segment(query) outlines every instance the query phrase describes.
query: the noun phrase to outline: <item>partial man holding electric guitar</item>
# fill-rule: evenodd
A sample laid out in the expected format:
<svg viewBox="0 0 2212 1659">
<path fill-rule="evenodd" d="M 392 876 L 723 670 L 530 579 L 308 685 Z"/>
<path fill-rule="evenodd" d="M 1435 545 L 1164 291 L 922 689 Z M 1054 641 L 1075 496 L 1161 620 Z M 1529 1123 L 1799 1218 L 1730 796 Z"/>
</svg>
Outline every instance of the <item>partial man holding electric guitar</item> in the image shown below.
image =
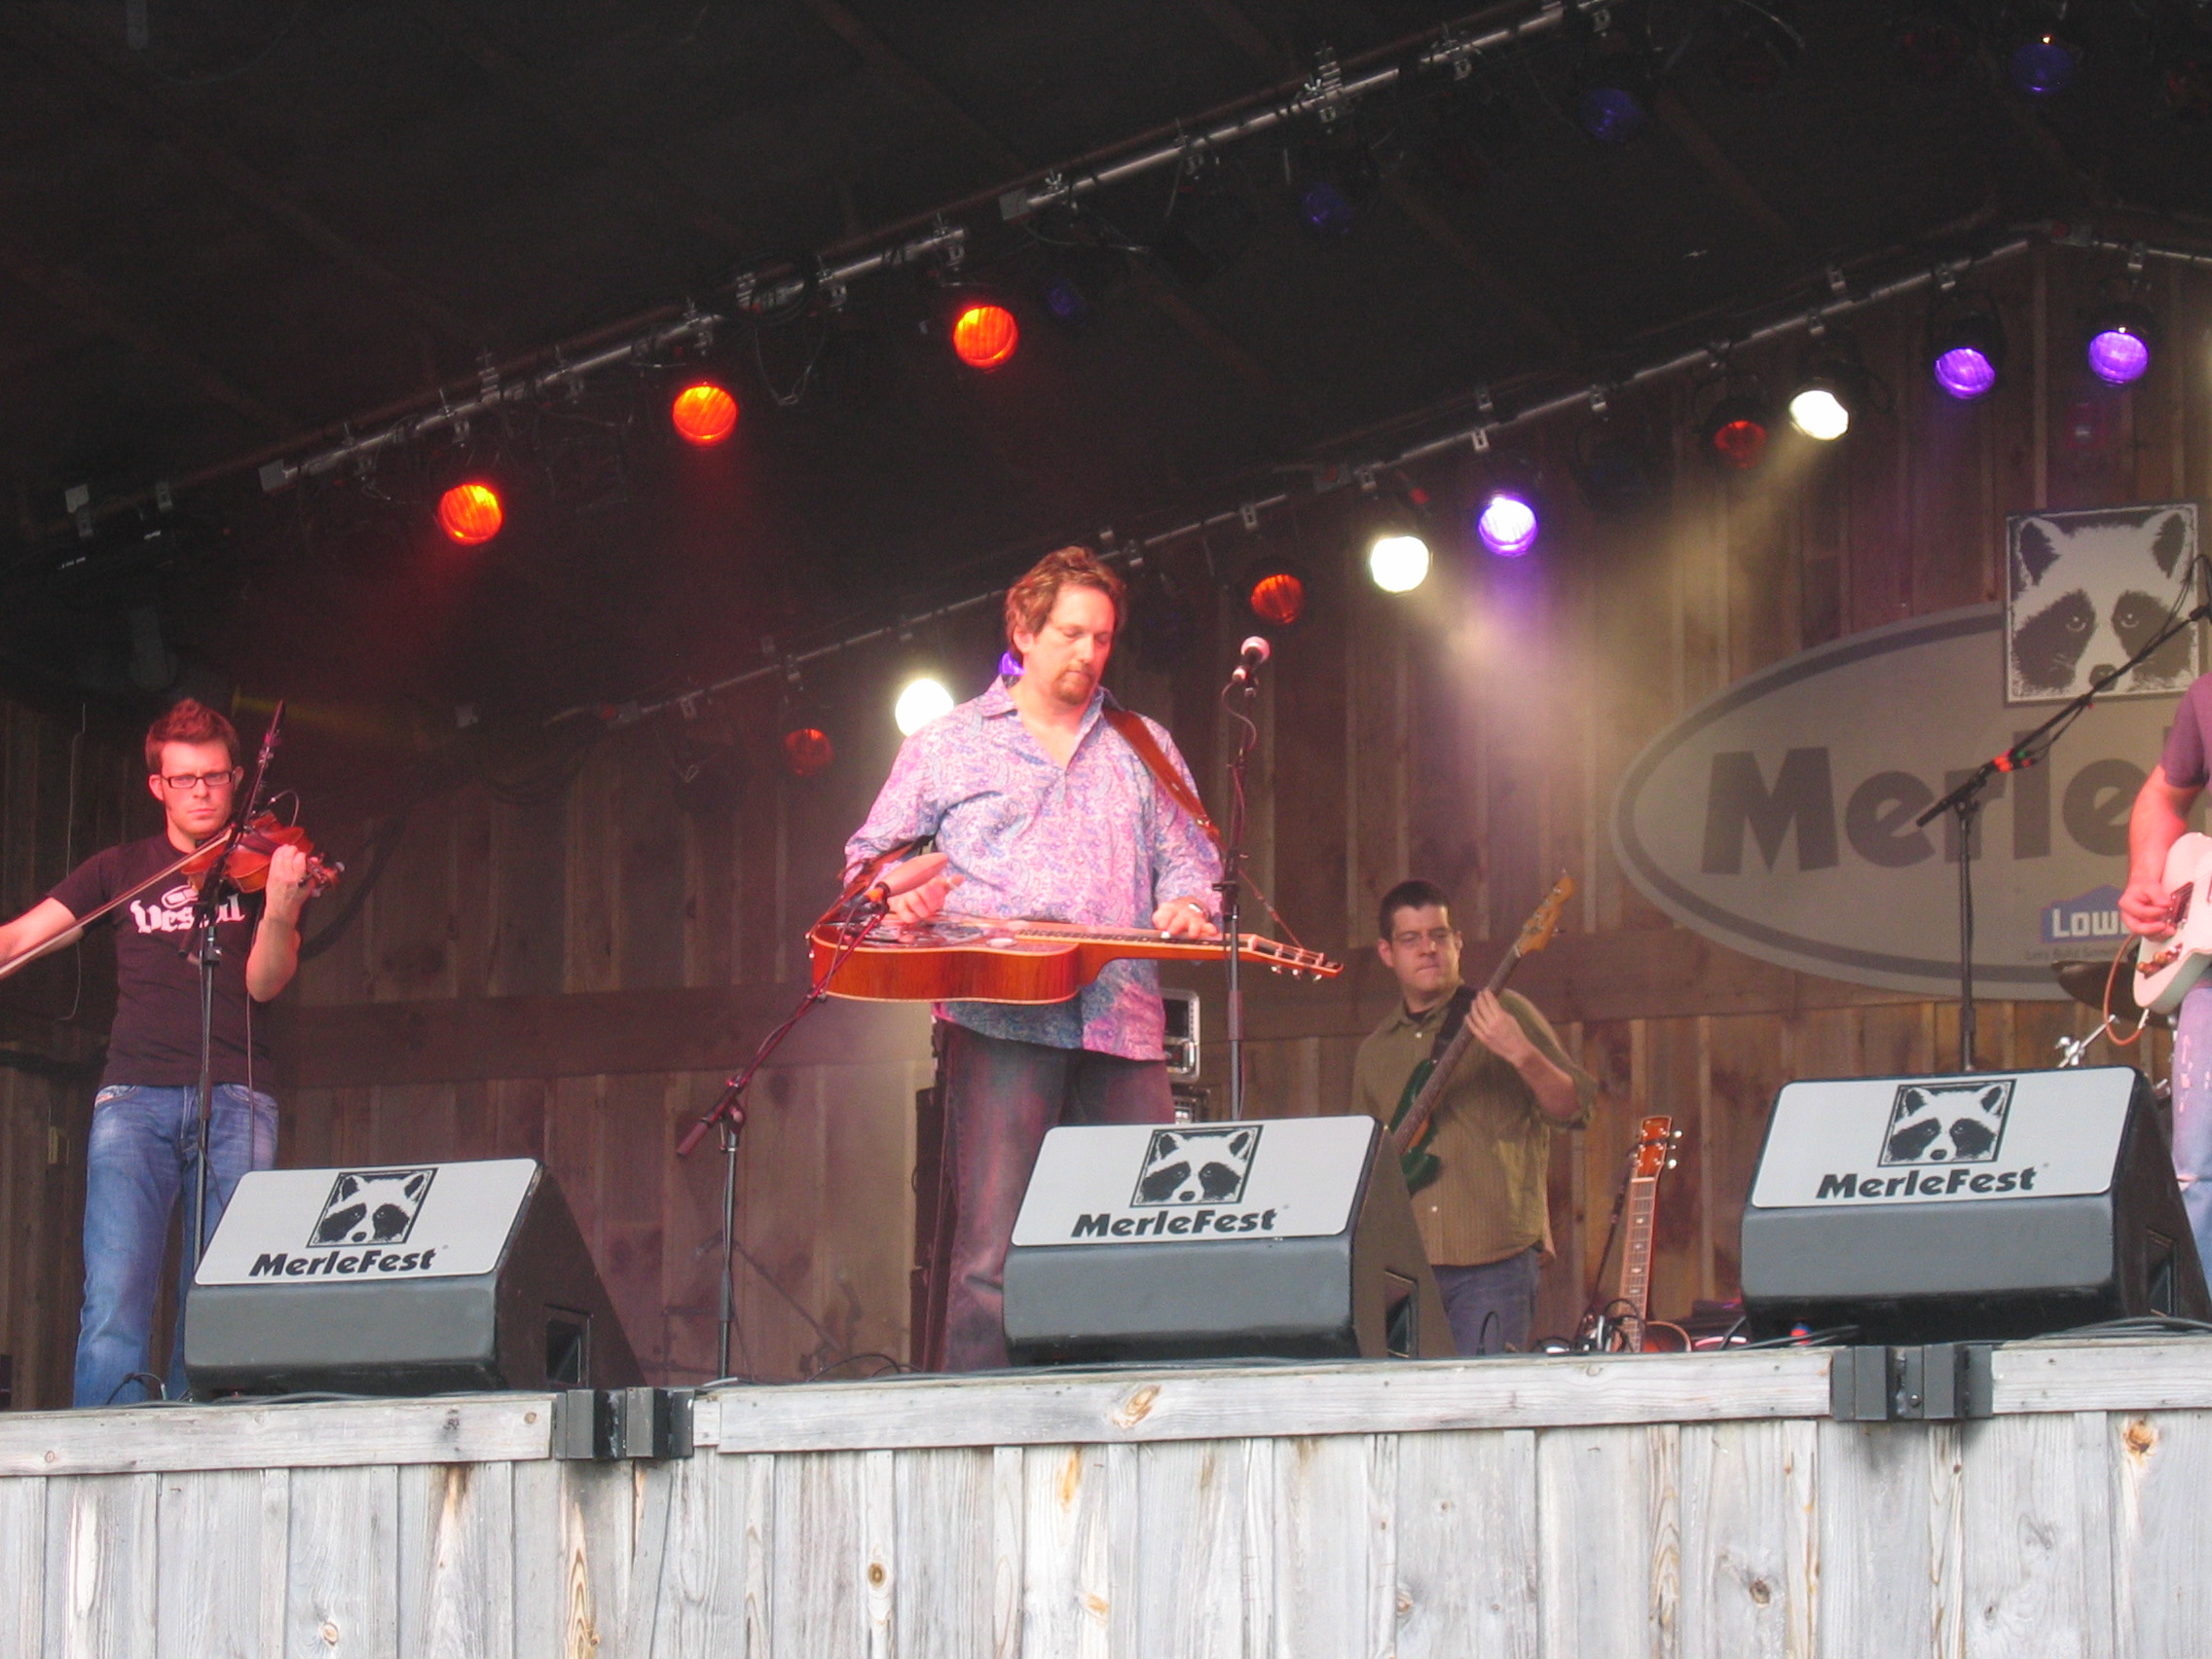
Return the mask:
<svg viewBox="0 0 2212 1659">
<path fill-rule="evenodd" d="M 1550 1243 L 1546 1183 L 1552 1132 L 1585 1125 L 1595 1106 L 1597 1082 L 1567 1056 L 1540 1012 L 1502 983 L 1521 957 L 1547 943 L 1572 884 L 1563 878 L 1479 992 L 1460 981 L 1461 936 L 1451 920 L 1449 896 L 1432 881 L 1410 879 L 1391 889 L 1380 904 L 1378 955 L 1396 977 L 1402 1004 L 1362 1043 L 1353 1064 L 1353 1105 L 1383 1123 L 1406 1166 L 1418 1225 L 1461 1355 L 1526 1348 L 1534 1315 L 1539 1264 Z"/>
<path fill-rule="evenodd" d="M 949 866 L 905 891 L 902 864 L 884 872 L 892 918 L 912 925 L 940 917 L 956 887 L 962 915 L 1145 930 L 1175 940 L 1215 939 L 1219 862 L 1187 770 L 1163 728 L 1119 709 L 1100 683 L 1126 610 L 1123 580 L 1085 548 L 1051 553 L 1007 594 L 1006 636 L 1022 668 L 907 738 L 867 819 L 847 846 L 848 875 L 894 849 L 931 837 Z M 1123 957 L 1063 1001 L 943 1001 L 936 1009 L 956 1219 L 946 1287 L 943 1364 L 955 1372 L 1005 1366 L 1002 1269 L 1020 1202 L 1046 1131 L 1059 1124 L 1170 1123 L 1174 1107 L 1163 1056 L 1164 1017 L 1153 962 Z"/>
<path fill-rule="evenodd" d="M 44 900 L 0 928 L 0 977 L 74 940 L 92 921 L 115 920 L 118 1001 L 87 1153 L 84 1303 L 74 1375 L 74 1404 L 92 1408 L 145 1398 L 153 1317 L 169 1233 L 181 1198 L 189 1210 L 198 1177 L 202 1018 L 200 970 L 183 950 L 198 897 L 191 854 L 219 844 L 234 816 L 235 795 L 242 776 L 237 731 L 224 716 L 187 698 L 153 723 L 144 743 L 148 789 L 164 810 L 163 830 L 155 835 L 102 851 L 70 872 Z M 300 911 L 319 878 L 303 847 L 281 843 L 269 850 L 262 894 L 229 897 L 217 913 L 211 1041 L 212 1101 L 208 1193 L 202 1237 L 210 1235 L 240 1175 L 275 1162 L 277 1103 L 252 1085 L 268 1068 L 266 1042 L 252 1029 L 251 1007 L 279 995 L 298 969 Z M 184 1391 L 182 1285 L 166 1386 L 172 1398 Z"/>
<path fill-rule="evenodd" d="M 2204 890 L 2212 873 L 2212 841 L 2188 831 L 2188 817 L 2212 775 L 2212 674 L 2196 679 L 2177 706 L 2160 759 L 2138 793 L 2130 818 L 2128 880 L 2118 903 L 2126 928 L 2141 939 L 2134 990 L 2142 1006 L 2174 1017 L 2172 1065 L 2173 1164 L 2200 1257 L 2212 1264 L 2212 978 L 2203 976 L 2212 942 L 2205 933 L 2212 911 Z"/>
</svg>

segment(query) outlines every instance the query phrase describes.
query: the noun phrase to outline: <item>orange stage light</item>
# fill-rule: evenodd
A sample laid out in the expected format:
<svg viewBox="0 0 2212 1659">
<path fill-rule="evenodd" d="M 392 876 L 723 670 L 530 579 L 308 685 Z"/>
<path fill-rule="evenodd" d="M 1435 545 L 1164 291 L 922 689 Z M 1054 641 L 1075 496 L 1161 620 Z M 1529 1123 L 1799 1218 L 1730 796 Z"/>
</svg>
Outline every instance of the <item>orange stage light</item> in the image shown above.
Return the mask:
<svg viewBox="0 0 2212 1659">
<path fill-rule="evenodd" d="M 477 545 L 488 541 L 498 534 L 503 524 L 503 505 L 494 486 L 480 481 L 466 481 L 448 489 L 440 498 L 437 514 L 440 527 L 448 537 L 461 545 Z"/>
<path fill-rule="evenodd" d="M 1011 359 L 1018 346 L 1019 330 L 1014 314 L 1003 306 L 979 301 L 963 307 L 952 326 L 951 339 L 955 352 L 967 365 L 981 370 L 995 369 Z"/>
<path fill-rule="evenodd" d="M 1268 623 L 1286 628 L 1296 624 L 1303 612 L 1308 598 L 1303 578 L 1290 571 L 1278 569 L 1264 573 L 1251 583 L 1247 593 L 1247 602 L 1254 614 Z"/>
<path fill-rule="evenodd" d="M 671 418 L 676 430 L 684 441 L 698 447 L 710 447 L 720 443 L 732 433 L 739 420 L 739 410 L 735 398 L 721 387 L 711 382 L 697 382 L 683 387 L 672 401 Z"/>
</svg>

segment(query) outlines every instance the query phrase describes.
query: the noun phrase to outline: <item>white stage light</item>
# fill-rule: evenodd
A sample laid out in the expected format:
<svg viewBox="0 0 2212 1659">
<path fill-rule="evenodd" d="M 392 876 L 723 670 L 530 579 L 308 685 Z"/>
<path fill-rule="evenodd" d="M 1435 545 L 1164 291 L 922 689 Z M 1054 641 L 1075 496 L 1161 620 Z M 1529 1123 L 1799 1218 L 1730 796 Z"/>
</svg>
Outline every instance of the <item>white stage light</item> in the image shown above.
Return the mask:
<svg viewBox="0 0 2212 1659">
<path fill-rule="evenodd" d="M 954 700 L 948 690 L 935 678 L 923 677 L 910 682 L 900 693 L 894 711 L 896 722 L 903 735 L 910 735 L 932 720 L 950 711 L 954 706 Z"/>
</svg>

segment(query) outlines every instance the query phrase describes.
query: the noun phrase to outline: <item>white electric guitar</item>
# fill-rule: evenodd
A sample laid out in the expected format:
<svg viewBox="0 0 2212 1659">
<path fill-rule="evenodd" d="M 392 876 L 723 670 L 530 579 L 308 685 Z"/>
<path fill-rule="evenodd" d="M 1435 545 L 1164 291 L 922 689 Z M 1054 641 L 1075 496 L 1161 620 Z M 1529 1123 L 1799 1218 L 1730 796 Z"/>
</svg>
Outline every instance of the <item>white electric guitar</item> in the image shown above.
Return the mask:
<svg viewBox="0 0 2212 1659">
<path fill-rule="evenodd" d="M 2168 895 L 2166 920 L 2173 931 L 2166 939 L 2139 943 L 2134 987 L 2138 1004 L 2154 1013 L 2171 1015 L 2212 962 L 2212 836 L 2193 831 L 2178 838 L 2168 852 L 2163 874 Z"/>
</svg>

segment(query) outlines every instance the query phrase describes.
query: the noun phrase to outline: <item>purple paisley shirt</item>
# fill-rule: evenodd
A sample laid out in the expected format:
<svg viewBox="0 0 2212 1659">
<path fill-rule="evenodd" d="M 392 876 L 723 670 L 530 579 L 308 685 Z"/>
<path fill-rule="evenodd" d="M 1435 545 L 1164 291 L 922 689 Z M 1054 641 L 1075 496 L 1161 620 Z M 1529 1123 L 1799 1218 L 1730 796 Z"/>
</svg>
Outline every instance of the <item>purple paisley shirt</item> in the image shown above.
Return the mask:
<svg viewBox="0 0 2212 1659">
<path fill-rule="evenodd" d="M 1168 899 L 1190 897 L 1217 909 L 1218 857 L 1201 829 L 1165 794 L 1136 753 L 1100 719 L 1105 689 L 1094 691 L 1068 766 L 1056 765 L 1024 727 L 1004 681 L 995 679 L 983 695 L 958 706 L 906 739 L 866 820 L 846 846 L 847 867 L 905 841 L 931 833 L 966 882 L 954 890 L 947 908 L 969 914 L 1135 927 L 1149 926 L 1154 909 Z M 1154 962 L 1113 961 L 1072 1000 L 1041 1007 L 959 1002 L 940 1006 L 940 1016 L 988 1036 L 1148 1060 L 1163 1057 L 1163 1018 Z M 1191 774 L 1164 728 L 1146 721 L 1187 783 Z"/>
</svg>

